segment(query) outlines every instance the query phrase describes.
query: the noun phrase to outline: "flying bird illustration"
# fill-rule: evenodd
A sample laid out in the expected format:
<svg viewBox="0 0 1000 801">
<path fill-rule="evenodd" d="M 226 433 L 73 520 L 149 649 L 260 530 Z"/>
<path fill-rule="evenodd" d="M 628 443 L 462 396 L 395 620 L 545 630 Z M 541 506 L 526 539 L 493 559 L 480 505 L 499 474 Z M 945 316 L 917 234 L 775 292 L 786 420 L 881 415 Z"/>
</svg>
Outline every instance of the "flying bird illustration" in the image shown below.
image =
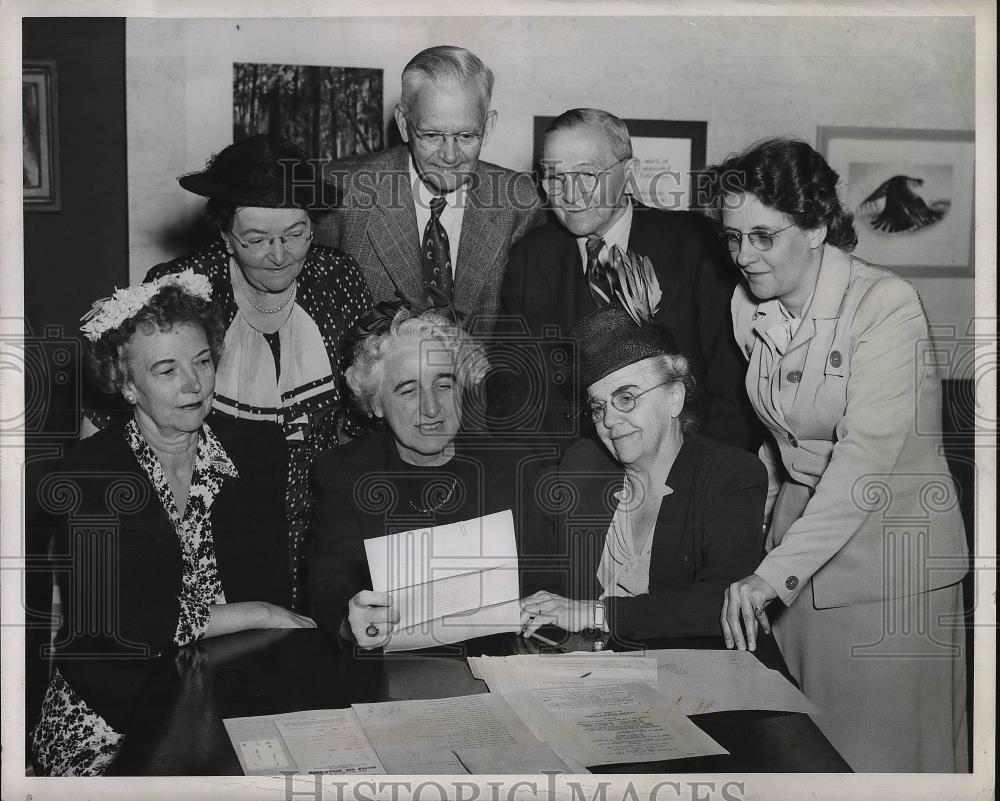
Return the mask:
<svg viewBox="0 0 1000 801">
<path fill-rule="evenodd" d="M 936 222 L 943 218 L 950 207 L 950 200 L 937 200 L 928 205 L 914 190 L 924 184 L 923 179 L 900 175 L 896 175 L 885 181 L 857 206 L 857 213 L 862 216 L 871 216 L 870 223 L 873 228 L 891 233 L 914 231 Z"/>
</svg>

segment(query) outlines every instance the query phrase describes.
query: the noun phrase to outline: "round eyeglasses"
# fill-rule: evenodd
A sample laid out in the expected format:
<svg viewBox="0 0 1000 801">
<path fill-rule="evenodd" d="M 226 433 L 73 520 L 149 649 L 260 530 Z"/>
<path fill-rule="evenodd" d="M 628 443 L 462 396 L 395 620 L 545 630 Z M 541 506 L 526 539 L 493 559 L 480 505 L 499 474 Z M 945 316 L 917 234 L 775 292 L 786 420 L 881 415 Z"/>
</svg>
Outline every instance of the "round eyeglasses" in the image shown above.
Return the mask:
<svg viewBox="0 0 1000 801">
<path fill-rule="evenodd" d="M 543 176 L 541 180 L 541 185 L 547 194 L 561 196 L 565 193 L 567 185 L 572 182 L 574 187 L 581 193 L 590 194 L 597 188 L 600 177 L 609 172 L 617 165 L 633 157 L 629 155 L 619 159 L 600 172 L 588 172 L 582 171 L 561 173 Z"/>
<path fill-rule="evenodd" d="M 735 254 L 740 252 L 743 236 L 746 236 L 751 245 L 757 250 L 763 252 L 769 251 L 773 247 L 775 235 L 795 226 L 795 222 L 785 227 L 774 231 L 756 230 L 746 233 L 730 229 L 719 230 L 719 237 L 730 253 Z"/>
<path fill-rule="evenodd" d="M 463 150 L 473 148 L 481 143 L 483 135 L 482 131 L 466 131 L 453 133 L 421 129 L 416 126 L 406 113 L 402 112 L 403 116 L 407 121 L 418 144 L 422 149 L 434 151 L 443 148 L 449 140 L 454 140 L 457 146 Z"/>
<path fill-rule="evenodd" d="M 628 413 L 634 410 L 639 399 L 644 395 L 653 390 L 673 383 L 673 381 L 666 381 L 636 393 L 626 389 L 620 390 L 611 395 L 610 402 L 615 409 L 623 413 Z M 606 414 L 607 404 L 602 401 L 589 401 L 589 415 L 596 424 L 602 422 Z"/>
<path fill-rule="evenodd" d="M 245 242 L 240 239 L 234 233 L 230 234 L 240 246 L 252 254 L 259 255 L 268 252 L 275 241 L 280 241 L 282 245 L 292 250 L 305 246 L 313 239 L 313 232 L 304 230 L 275 237 L 257 236 L 251 238 Z"/>
</svg>

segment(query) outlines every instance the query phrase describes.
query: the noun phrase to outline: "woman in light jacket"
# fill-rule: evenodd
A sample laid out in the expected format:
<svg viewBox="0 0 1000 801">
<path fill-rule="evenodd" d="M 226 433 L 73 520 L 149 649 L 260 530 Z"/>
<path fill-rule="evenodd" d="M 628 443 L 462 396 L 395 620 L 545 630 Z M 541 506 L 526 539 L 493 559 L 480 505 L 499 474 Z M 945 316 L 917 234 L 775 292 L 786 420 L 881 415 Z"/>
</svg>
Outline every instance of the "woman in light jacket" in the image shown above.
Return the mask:
<svg viewBox="0 0 1000 801">
<path fill-rule="evenodd" d="M 728 646 L 754 649 L 758 626 L 774 633 L 790 671 L 822 712 L 815 721 L 856 771 L 962 771 L 968 769 L 961 580 L 968 568 L 966 539 L 954 483 L 941 451 L 941 382 L 934 365 L 927 320 L 916 291 L 893 273 L 849 255 L 857 241 L 851 215 L 836 198 L 837 175 L 817 152 L 802 142 L 774 138 L 714 168 L 724 240 L 744 278 L 731 301 L 735 335 L 750 362 L 745 384 L 756 412 L 771 433 L 761 452 L 769 471 L 767 554 L 754 573 L 728 587 L 720 614 Z"/>
</svg>

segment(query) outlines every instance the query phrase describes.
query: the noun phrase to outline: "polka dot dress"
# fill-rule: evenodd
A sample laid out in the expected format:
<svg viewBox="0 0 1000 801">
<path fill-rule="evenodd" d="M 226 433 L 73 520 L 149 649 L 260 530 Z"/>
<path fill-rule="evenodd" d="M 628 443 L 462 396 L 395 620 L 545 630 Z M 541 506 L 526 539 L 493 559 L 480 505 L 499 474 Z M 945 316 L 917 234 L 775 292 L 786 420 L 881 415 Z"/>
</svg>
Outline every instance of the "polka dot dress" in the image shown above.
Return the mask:
<svg viewBox="0 0 1000 801">
<path fill-rule="evenodd" d="M 261 335 L 257 345 L 258 361 L 238 367 L 235 362 L 245 359 L 249 340 L 246 321 L 238 305 L 230 272 L 231 259 L 220 239 L 215 239 L 191 254 L 151 269 L 146 281 L 190 268 L 209 278 L 227 330 L 227 347 L 219 366 L 215 404 L 216 411 L 244 420 L 280 425 L 288 445 L 288 477 L 286 507 L 289 530 L 289 567 L 292 579 L 294 610 L 305 612 L 304 536 L 311 510 L 310 471 L 317 454 L 337 445 L 337 430 L 342 418 L 342 375 L 344 338 L 361 313 L 373 305 L 360 269 L 352 258 L 333 248 L 313 245 L 298 278 L 294 304 L 286 322 L 273 334 Z M 357 435 L 361 430 L 346 423 L 347 433 Z M 228 380 L 229 373 L 245 377 L 240 380 Z"/>
</svg>

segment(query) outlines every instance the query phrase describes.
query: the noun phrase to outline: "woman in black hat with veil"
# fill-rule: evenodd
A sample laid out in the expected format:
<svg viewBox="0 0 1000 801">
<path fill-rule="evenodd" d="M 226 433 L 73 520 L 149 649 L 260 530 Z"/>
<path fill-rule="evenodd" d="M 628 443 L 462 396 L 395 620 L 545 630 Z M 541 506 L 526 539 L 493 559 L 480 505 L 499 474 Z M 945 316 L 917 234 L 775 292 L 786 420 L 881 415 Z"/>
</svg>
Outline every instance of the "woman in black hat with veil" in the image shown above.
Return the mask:
<svg viewBox="0 0 1000 801">
<path fill-rule="evenodd" d="M 288 467 L 286 501 L 289 530 L 289 564 L 293 585 L 293 609 L 306 609 L 302 539 L 310 511 L 309 472 L 317 454 L 336 445 L 343 426 L 341 387 L 345 337 L 361 313 L 373 304 L 357 262 L 343 252 L 314 243 L 314 221 L 334 200 L 332 188 L 322 182 L 313 165 L 287 140 L 261 133 L 233 144 L 215 155 L 204 170 L 181 177 L 178 182 L 186 190 L 208 198 L 206 212 L 216 236 L 194 252 L 151 269 L 146 281 L 188 269 L 208 276 L 226 325 L 225 348 L 217 373 L 214 416 L 228 416 L 251 437 L 279 437 L 286 445 Z"/>
</svg>

